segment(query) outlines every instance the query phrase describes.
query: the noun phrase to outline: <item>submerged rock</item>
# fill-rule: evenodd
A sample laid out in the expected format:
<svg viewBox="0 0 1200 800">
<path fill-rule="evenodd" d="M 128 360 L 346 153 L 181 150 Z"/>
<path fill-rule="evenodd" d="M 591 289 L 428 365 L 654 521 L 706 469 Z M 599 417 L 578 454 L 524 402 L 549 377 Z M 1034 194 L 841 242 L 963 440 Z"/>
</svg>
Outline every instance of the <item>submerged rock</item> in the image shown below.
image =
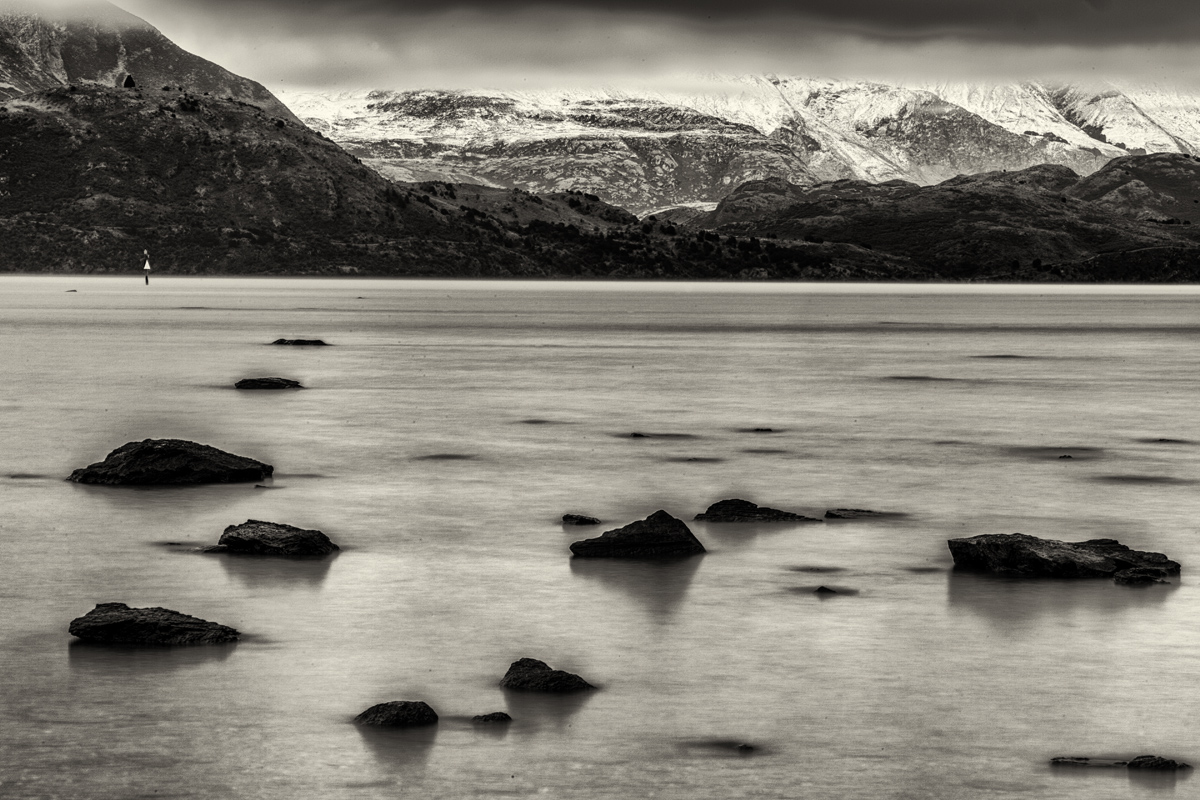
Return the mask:
<svg viewBox="0 0 1200 800">
<path fill-rule="evenodd" d="M 207 548 L 207 552 L 219 552 L 300 557 L 307 556 L 324 556 L 340 549 L 320 530 L 303 529 L 290 525 L 250 519 L 239 525 L 231 525 L 226 528 L 215 547 Z"/>
<path fill-rule="evenodd" d="M 487 714 L 477 715 L 472 718 L 473 723 L 508 723 L 512 721 L 512 717 L 508 714 L 504 712 L 493 712 Z"/>
<path fill-rule="evenodd" d="M 815 594 L 837 594 L 837 591 L 828 587 L 822 585 L 817 587 L 814 591 Z"/>
<path fill-rule="evenodd" d="M 863 509 L 851 509 L 840 508 L 836 509 L 828 509 L 824 515 L 826 519 L 853 519 L 879 517 L 886 516 L 886 513 Z"/>
<path fill-rule="evenodd" d="M 245 390 L 272 390 L 295 389 L 304 388 L 298 381 L 277 377 L 264 377 L 262 378 L 249 378 L 240 380 L 235 383 L 235 388 Z"/>
<path fill-rule="evenodd" d="M 277 345 L 310 346 L 327 346 L 327 343 L 319 339 L 290 339 L 280 338 L 271 343 Z"/>
<path fill-rule="evenodd" d="M 232 628 L 160 607 L 132 608 L 123 603 L 101 603 L 87 614 L 72 621 L 69 626 L 69 634 L 84 640 L 106 643 L 161 645 L 184 645 L 213 644 L 236 641 L 241 634 Z"/>
<path fill-rule="evenodd" d="M 600 519 L 588 516 L 575 514 L 564 514 L 562 518 L 562 523 L 569 525 L 581 525 L 581 526 L 602 524 Z"/>
<path fill-rule="evenodd" d="M 502 688 L 517 690 L 550 693 L 567 693 L 596 688 L 578 675 L 549 667 L 545 662 L 530 658 L 521 658 L 511 664 L 507 672 L 499 684 Z"/>
<path fill-rule="evenodd" d="M 1172 771 L 1191 769 L 1189 764 L 1169 759 L 1151 755 L 1142 755 L 1128 761 L 1109 759 L 1085 757 L 1055 757 L 1050 760 L 1051 766 L 1066 767 L 1080 767 L 1106 769 L 1117 768 L 1124 768 L 1138 770 L 1149 770 Z"/>
<path fill-rule="evenodd" d="M 575 557 L 643 558 L 662 556 L 689 555 L 705 552 L 705 548 L 695 537 L 685 523 L 660 509 L 645 519 L 637 521 L 618 529 L 608 531 L 595 538 L 578 541 L 569 546 Z"/>
<path fill-rule="evenodd" d="M 393 727 L 412 727 L 432 725 L 438 723 L 438 716 L 430 706 L 422 701 L 392 701 L 375 705 L 356 716 L 354 721 L 360 724 Z"/>
<path fill-rule="evenodd" d="M 1133 550 L 1113 539 L 1098 539 L 1075 543 L 1043 539 L 1019 533 L 1009 534 L 987 534 L 973 537 L 947 540 L 957 568 L 1017 576 L 1078 578 L 1087 577 L 1110 577 L 1127 570 L 1148 569 L 1167 574 L 1179 574 L 1181 565 L 1160 553 Z"/>
<path fill-rule="evenodd" d="M 753 503 L 739 499 L 730 499 L 717 502 L 709 506 L 705 512 L 695 516 L 693 520 L 722 523 L 757 522 L 819 522 L 820 520 L 793 513 L 765 507 L 760 507 Z"/>
<path fill-rule="evenodd" d="M 1191 768 L 1189 764 L 1178 762 L 1174 760 L 1152 755 L 1143 755 L 1136 757 L 1128 762 L 1127 767 L 1131 769 L 1159 770 L 1172 771 Z"/>
<path fill-rule="evenodd" d="M 273 466 L 252 459 L 231 454 L 210 446 L 179 439 L 148 440 L 129 442 L 108 454 L 105 460 L 74 471 L 68 480 L 88 484 L 117 485 L 187 485 L 209 483 L 251 482 L 264 480 L 273 474 Z"/>
</svg>

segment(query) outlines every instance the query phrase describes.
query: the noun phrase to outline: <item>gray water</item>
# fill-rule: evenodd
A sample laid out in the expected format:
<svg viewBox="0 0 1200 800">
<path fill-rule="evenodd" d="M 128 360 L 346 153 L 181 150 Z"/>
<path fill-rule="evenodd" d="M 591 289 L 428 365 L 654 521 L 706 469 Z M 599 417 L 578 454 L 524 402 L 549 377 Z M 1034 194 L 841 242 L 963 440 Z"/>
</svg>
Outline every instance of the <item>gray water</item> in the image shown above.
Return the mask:
<svg viewBox="0 0 1200 800">
<path fill-rule="evenodd" d="M 1200 673 L 1200 601 L 1190 568 L 1200 562 L 1200 369 L 1200 290 L 1176 289 L 555 284 L 154 278 L 150 288 L 133 278 L 0 278 L 0 670 L 0 796 L 19 798 L 324 798 L 533 796 L 559 798 L 1107 798 L 1189 794 L 1194 779 L 1049 769 L 1052 755 L 1200 757 L 1193 696 Z M 1182 561 L 1184 576 L 1172 586 L 1125 588 L 1106 582 L 1016 581 L 952 572 L 946 538 L 1010 531 L 1071 540 L 1108 536 Z M 835 506 L 896 512 L 884 520 L 748 527 L 689 523 L 709 553 L 671 565 L 571 561 L 568 544 L 663 509 L 685 520 L 729 496 L 817 516 Z M 276 465 L 271 489 L 236 486 L 136 489 L 78 486 L 62 479 L 129 440 L 190 438 Z M 235 646 L 147 650 L 86 647 L 66 634 L 69 621 L 105 601 L 159 605 L 237 627 L 245 636 Z M 197 554 L 227 526 L 253 517 L 322 529 L 345 549 L 325 562 L 291 562 Z M 511 661 L 526 655 L 581 674 L 601 690 L 565 699 L 507 695 L 495 685 Z M 442 718 L 435 731 L 389 735 L 350 723 L 367 706 L 393 699 L 427 700 Z M 299 379 L 301 392 L 236 392 L 233 381 L 265 374 Z M 503 709 L 516 719 L 506 731 L 477 730 L 468 718 Z M 270 347 L 277 337 L 325 338 L 330 348 Z M 604 527 L 564 529 L 563 512 L 600 516 Z M 842 591 L 828 600 L 811 593 L 821 583 Z"/>
</svg>

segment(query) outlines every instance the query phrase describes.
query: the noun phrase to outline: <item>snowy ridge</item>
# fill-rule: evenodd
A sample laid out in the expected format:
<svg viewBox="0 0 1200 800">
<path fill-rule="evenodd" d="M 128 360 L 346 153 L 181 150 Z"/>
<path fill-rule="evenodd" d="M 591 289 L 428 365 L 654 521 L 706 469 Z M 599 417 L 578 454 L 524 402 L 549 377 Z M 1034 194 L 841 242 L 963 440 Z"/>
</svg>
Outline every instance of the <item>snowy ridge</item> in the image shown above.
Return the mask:
<svg viewBox="0 0 1200 800">
<path fill-rule="evenodd" d="M 288 92 L 280 97 L 298 116 L 388 176 L 402 179 L 466 181 L 538 191 L 583 190 L 635 211 L 717 201 L 743 181 L 777 176 L 800 183 L 848 178 L 877 182 L 900 180 L 929 185 L 962 174 L 1054 163 L 1088 175 L 1115 157 L 1142 152 L 1200 153 L 1200 98 L 1162 87 L 947 83 L 905 86 L 863 81 L 754 75 L 733 77 L 711 76 L 689 81 L 686 89 L 607 88 L 525 92 L 480 90 L 426 91 Z"/>
</svg>

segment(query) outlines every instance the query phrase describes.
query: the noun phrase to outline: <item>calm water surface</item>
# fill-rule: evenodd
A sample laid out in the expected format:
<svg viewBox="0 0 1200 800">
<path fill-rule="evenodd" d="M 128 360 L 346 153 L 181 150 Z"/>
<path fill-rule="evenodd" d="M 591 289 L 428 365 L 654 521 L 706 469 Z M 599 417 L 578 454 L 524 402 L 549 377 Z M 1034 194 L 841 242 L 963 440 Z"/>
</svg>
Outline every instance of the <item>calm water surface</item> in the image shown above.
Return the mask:
<svg viewBox="0 0 1200 800">
<path fill-rule="evenodd" d="M 0 278 L 0 598 L 0 795 L 16 798 L 323 798 L 536 796 L 574 798 L 1115 798 L 1190 794 L 1196 780 L 1049 770 L 1051 755 L 1200 757 L 1193 698 L 1200 673 L 1200 599 L 1190 569 L 1200 562 L 1200 290 L 557 284 L 205 279 Z M 1176 585 L 1131 589 L 1100 582 L 1024 582 L 952 573 L 946 538 L 1010 531 L 1075 540 L 1105 536 L 1166 553 L 1185 565 Z M 664 509 L 685 520 L 729 496 L 817 516 L 833 506 L 897 512 L 888 519 L 794 526 L 691 525 L 709 553 L 671 565 L 571 561 L 568 543 Z M 62 479 L 131 439 L 193 438 L 276 466 L 270 490 L 244 485 L 152 490 L 77 486 Z M 229 647 L 121 651 L 72 643 L 66 624 L 104 601 L 159 605 L 238 627 L 245 638 Z M 249 517 L 323 529 L 345 550 L 323 563 L 240 559 L 193 552 Z M 526 655 L 579 673 L 602 689 L 566 700 L 507 695 L 495 685 L 511 661 Z M 368 705 L 392 699 L 425 699 L 442 717 L 435 730 L 409 735 L 360 730 L 349 721 Z M 299 379 L 300 392 L 235 392 L 233 381 L 265 374 Z M 469 717 L 503 709 L 516 719 L 505 732 L 476 730 Z M 598 529 L 563 529 L 563 512 L 589 513 L 610 523 Z M 269 347 L 277 337 L 327 339 L 328 349 Z M 843 591 L 824 601 L 811 593 L 821 583 Z"/>
</svg>

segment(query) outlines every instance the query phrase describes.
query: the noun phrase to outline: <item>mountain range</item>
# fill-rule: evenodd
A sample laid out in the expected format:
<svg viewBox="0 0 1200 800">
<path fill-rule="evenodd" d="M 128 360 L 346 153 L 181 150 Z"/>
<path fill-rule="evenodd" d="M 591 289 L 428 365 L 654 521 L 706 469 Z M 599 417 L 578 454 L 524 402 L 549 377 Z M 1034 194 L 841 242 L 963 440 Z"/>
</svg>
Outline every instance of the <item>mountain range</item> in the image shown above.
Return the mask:
<svg viewBox="0 0 1200 800">
<path fill-rule="evenodd" d="M 752 75 L 696 79 L 686 90 L 430 91 L 291 92 L 280 95 L 299 117 L 389 178 L 404 181 L 439 180 L 543 191 L 584 190 L 641 215 L 676 205 L 709 208 L 746 181 L 778 177 L 799 184 L 850 178 L 877 183 L 898 179 L 927 186 L 961 175 L 1057 163 L 1086 176 L 1117 156 L 1152 153 L 1200 153 L 1200 97 L 1156 87 L 937 84 L 905 86 L 871 82 Z"/>
</svg>

